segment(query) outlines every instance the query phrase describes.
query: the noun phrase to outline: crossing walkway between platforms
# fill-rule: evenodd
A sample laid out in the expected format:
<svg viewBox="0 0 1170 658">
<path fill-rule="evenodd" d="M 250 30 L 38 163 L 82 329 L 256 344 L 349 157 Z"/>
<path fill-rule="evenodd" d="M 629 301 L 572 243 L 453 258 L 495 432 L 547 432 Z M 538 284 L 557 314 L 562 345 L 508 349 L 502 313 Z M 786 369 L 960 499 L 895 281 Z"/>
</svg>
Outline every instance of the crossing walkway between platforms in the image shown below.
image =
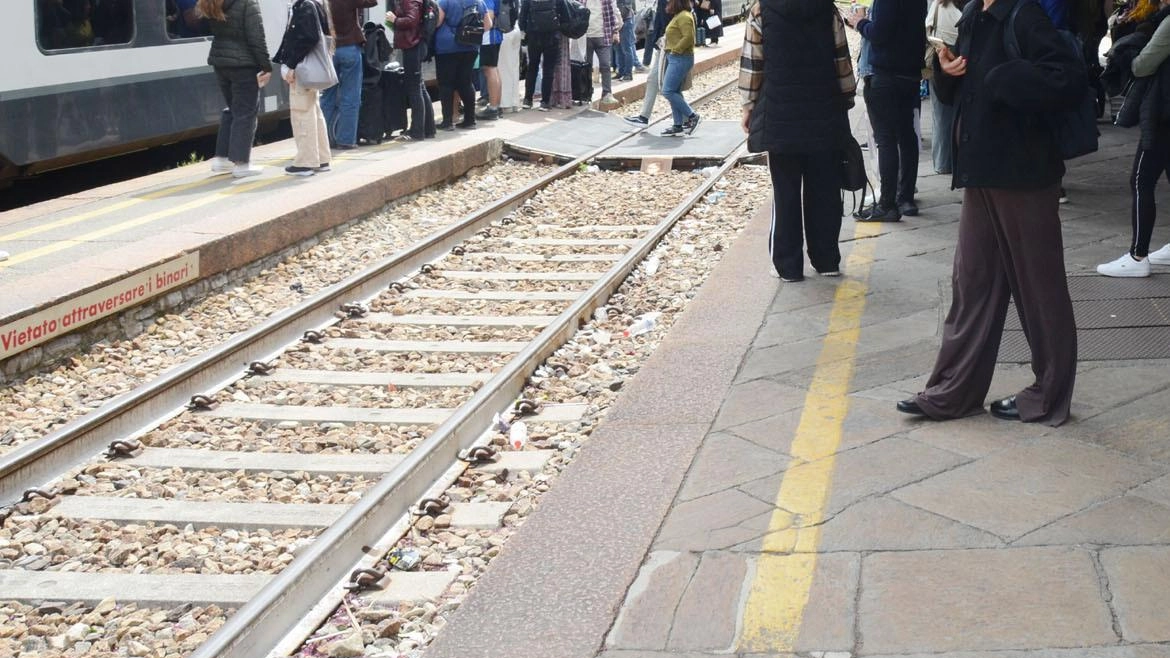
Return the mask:
<svg viewBox="0 0 1170 658">
<path fill-rule="evenodd" d="M 920 390 L 932 366 L 947 305 L 961 195 L 945 176 L 933 175 L 927 153 L 918 185 L 921 215 L 895 224 L 857 224 L 847 219 L 842 231 L 845 276 L 782 284 L 768 275 L 769 208 L 762 208 L 576 458 L 498 557 L 428 652 L 428 658 L 478 657 L 643 658 L 930 656 L 973 658 L 1166 658 L 1170 649 L 1170 362 L 1141 355 L 1141 347 L 1082 326 L 1082 341 L 1110 343 L 1113 351 L 1082 351 L 1070 423 L 1058 428 L 998 420 L 987 415 L 940 423 L 898 414 L 893 404 Z M 1102 151 L 1071 163 L 1065 182 L 1072 202 L 1061 210 L 1069 275 L 1084 278 L 1129 245 L 1128 175 L 1137 134 L 1103 126 Z M 1003 349 L 988 401 L 1012 394 L 1032 381 L 1026 354 Z M 1163 268 L 1130 296 L 1155 306 L 1170 298 L 1170 268 Z M 1130 323 L 1149 322 L 1162 342 L 1170 344 L 1170 321 L 1135 311 Z M 1170 237 L 1160 225 L 1154 241 Z"/>
</svg>

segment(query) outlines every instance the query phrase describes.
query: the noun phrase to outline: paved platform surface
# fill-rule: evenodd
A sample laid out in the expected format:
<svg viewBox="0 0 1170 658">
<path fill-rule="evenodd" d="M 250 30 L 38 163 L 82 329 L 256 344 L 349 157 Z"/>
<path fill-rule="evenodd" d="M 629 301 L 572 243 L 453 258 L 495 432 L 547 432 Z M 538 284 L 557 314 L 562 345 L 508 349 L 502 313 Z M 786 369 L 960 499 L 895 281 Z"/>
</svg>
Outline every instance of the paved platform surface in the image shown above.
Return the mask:
<svg viewBox="0 0 1170 658">
<path fill-rule="evenodd" d="M 253 162 L 266 166 L 263 175 L 240 180 L 209 174 L 209 163 L 200 163 L 0 213 L 0 249 L 11 254 L 0 266 L 0 335 L 17 334 L 56 319 L 63 325 L 63 317 L 76 309 L 112 301 L 125 292 L 134 302 L 113 304 L 121 311 L 149 298 L 248 264 L 386 205 L 390 201 L 459 176 L 498 157 L 503 141 L 568 121 L 576 111 L 560 110 L 547 113 L 530 111 L 508 114 L 504 120 L 481 123 L 478 130 L 441 133 L 439 139 L 409 144 L 392 142 L 334 154 L 331 173 L 306 178 L 290 177 L 282 173 L 296 151 L 291 139 L 253 149 Z M 742 27 L 732 27 L 722 45 L 697 51 L 696 72 L 736 61 Z M 614 84 L 614 95 L 624 102 L 642 98 L 647 77 L 640 75 L 632 82 Z M 655 107 L 658 117 L 668 112 L 668 104 L 661 98 Z M 0 361 L 14 353 L 7 347 L 0 349 Z M 64 336 L 64 326 L 58 326 L 51 334 Z M 163 286 L 168 274 L 174 280 Z"/>
<path fill-rule="evenodd" d="M 639 135 L 598 156 L 598 160 L 639 161 L 648 157 L 665 157 L 681 160 L 721 162 L 746 140 L 737 121 L 709 121 L 702 122 L 702 130 L 690 135 L 678 137 L 660 135 L 665 126 L 645 131 Z M 566 120 L 526 133 L 506 142 L 508 148 L 519 153 L 552 155 L 567 161 L 580 156 L 630 131 L 631 126 L 620 117 L 613 114 L 595 111 L 585 111 L 574 115 Z"/>
<path fill-rule="evenodd" d="M 1057 429 L 978 416 L 940 424 L 895 413 L 894 402 L 920 390 L 934 360 L 947 297 L 961 197 L 924 157 L 918 189 L 923 215 L 892 225 L 844 224 L 844 276 L 782 284 L 768 275 L 768 208 L 758 214 L 574 461 L 505 548 L 426 655 L 430 658 L 643 658 L 929 656 L 972 658 L 1153 658 L 1170 656 L 1170 367 L 1165 359 L 1081 361 L 1070 423 Z M 1072 163 L 1066 184 L 1072 203 L 1061 208 L 1069 274 L 1085 274 L 1129 247 L 1127 176 L 1137 134 L 1105 126 L 1101 152 Z M 1014 393 L 1032 381 L 1027 365 L 1000 364 L 988 400 Z M 1156 278 L 1134 283 L 1164 296 L 1170 288 L 1170 268 L 1160 268 Z M 1160 225 L 1154 247 L 1170 237 Z"/>
</svg>

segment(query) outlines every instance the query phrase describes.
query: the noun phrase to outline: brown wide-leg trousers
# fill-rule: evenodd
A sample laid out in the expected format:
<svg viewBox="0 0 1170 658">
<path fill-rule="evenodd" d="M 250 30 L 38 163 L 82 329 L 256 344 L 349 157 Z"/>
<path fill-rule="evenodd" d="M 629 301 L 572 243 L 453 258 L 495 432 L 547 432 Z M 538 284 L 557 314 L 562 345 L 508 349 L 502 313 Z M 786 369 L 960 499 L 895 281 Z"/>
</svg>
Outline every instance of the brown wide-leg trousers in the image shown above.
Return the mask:
<svg viewBox="0 0 1170 658">
<path fill-rule="evenodd" d="M 1021 420 L 1057 426 L 1068 419 L 1076 367 L 1076 327 L 1065 274 L 1062 234 L 1058 213 L 1059 185 L 1038 189 L 967 188 L 964 193 L 953 272 L 953 301 L 945 322 L 940 351 L 926 389 L 916 397 L 921 408 L 933 419 L 957 418 L 981 412 L 991 383 L 1010 298 L 1014 298 L 1025 335 L 1031 349 L 1035 382 L 1015 396 Z"/>
</svg>

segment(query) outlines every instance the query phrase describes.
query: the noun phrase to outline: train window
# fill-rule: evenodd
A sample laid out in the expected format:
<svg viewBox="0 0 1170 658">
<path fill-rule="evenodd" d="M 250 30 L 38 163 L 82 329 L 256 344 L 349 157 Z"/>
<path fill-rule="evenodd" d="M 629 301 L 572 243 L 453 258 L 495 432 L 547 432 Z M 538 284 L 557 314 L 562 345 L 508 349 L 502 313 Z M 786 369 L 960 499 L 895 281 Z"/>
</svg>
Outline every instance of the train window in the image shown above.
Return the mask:
<svg viewBox="0 0 1170 658">
<path fill-rule="evenodd" d="M 40 47 L 47 51 L 116 45 L 129 43 L 134 35 L 134 19 L 133 0 L 36 0 L 37 36 Z"/>
<path fill-rule="evenodd" d="M 161 0 L 165 2 L 166 16 L 166 27 L 168 36 L 172 39 L 183 39 L 210 36 L 210 31 L 206 20 L 196 8 L 197 0 Z"/>
</svg>

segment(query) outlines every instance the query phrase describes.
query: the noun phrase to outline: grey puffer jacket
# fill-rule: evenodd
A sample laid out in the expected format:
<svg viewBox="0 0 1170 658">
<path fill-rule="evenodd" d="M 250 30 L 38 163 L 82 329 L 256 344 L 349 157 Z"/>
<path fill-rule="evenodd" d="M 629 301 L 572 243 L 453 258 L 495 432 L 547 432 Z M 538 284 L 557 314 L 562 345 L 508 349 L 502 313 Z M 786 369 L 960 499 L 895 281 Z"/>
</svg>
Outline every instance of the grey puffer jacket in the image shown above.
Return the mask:
<svg viewBox="0 0 1170 658">
<path fill-rule="evenodd" d="M 208 20 L 213 39 L 208 58 L 208 64 L 214 67 L 254 68 L 258 71 L 271 71 L 272 67 L 267 48 L 260 7 L 258 0 L 225 0 L 223 7 L 226 21 Z"/>
</svg>

